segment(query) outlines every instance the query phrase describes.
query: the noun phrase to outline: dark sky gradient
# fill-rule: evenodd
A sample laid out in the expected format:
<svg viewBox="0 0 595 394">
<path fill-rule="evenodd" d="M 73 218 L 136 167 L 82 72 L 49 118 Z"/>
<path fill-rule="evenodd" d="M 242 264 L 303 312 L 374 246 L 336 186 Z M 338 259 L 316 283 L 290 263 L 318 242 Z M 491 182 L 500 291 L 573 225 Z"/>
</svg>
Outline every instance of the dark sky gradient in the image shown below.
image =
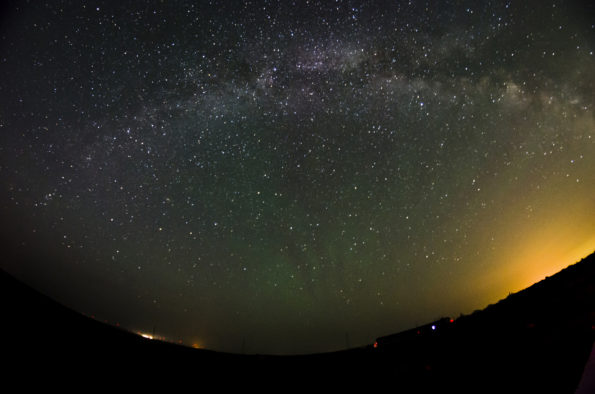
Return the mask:
<svg viewBox="0 0 595 394">
<path fill-rule="evenodd" d="M 217 350 L 269 353 L 310 353 L 372 343 L 374 338 L 448 315 L 455 316 L 480 308 L 549 275 L 595 250 L 595 9 L 589 2 L 555 1 L 460 1 L 249 1 L 86 2 L 80 1 L 20 2 L 3 10 L 0 47 L 0 214 L 3 220 L 3 242 L 29 260 L 4 259 L 1 266 L 75 309 L 130 328 Z"/>
</svg>

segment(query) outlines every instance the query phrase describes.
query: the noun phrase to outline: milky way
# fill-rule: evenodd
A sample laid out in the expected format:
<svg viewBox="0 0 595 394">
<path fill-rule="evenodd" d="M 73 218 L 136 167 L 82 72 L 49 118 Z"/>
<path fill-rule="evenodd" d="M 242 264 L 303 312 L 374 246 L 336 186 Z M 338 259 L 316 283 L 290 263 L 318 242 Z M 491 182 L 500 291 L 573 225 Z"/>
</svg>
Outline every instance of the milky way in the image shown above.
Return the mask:
<svg viewBox="0 0 595 394">
<path fill-rule="evenodd" d="M 121 327 L 216 350 L 255 353 L 310 353 L 372 343 L 374 338 L 448 315 L 455 316 L 489 304 L 562 268 L 595 249 L 595 11 L 589 2 L 547 1 L 460 1 L 349 1 L 161 2 L 157 4 L 63 1 L 14 5 L 3 11 L 0 48 L 0 160 L 2 235 L 8 253 L 1 266 L 67 305 Z"/>
</svg>

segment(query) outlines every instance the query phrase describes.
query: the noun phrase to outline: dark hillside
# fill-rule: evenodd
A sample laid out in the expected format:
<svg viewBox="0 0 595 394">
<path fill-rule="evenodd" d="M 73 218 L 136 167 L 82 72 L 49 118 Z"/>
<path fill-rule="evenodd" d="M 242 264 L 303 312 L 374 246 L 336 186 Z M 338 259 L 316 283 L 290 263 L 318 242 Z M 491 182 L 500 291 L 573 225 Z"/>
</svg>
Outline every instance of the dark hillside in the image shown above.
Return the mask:
<svg viewBox="0 0 595 394">
<path fill-rule="evenodd" d="M 388 346 L 386 359 L 399 353 L 399 349 L 407 349 L 405 359 L 417 361 L 416 367 L 406 363 L 405 368 L 412 368 L 427 385 L 438 387 L 447 382 L 458 391 L 472 392 L 474 386 L 501 392 L 537 392 L 572 393 L 576 388 L 595 338 L 595 255 L 591 256 L 536 284 L 480 311 L 457 319 L 440 333 L 419 341 L 416 345 Z"/>
<path fill-rule="evenodd" d="M 378 339 L 377 344 L 341 352 L 306 356 L 255 356 L 233 355 L 194 349 L 158 341 L 152 341 L 69 310 L 3 272 L 0 277 L 3 303 L 2 336 L 2 358 L 10 361 L 6 376 L 46 373 L 51 374 L 68 372 L 89 377 L 123 375 L 130 377 L 133 371 L 159 371 L 166 375 L 186 376 L 200 371 L 206 377 L 248 376 L 254 382 L 265 382 L 274 377 L 309 379 L 326 377 L 335 384 L 348 385 L 354 382 L 392 385 L 405 391 L 431 392 L 449 387 L 452 392 L 535 392 L 574 393 L 595 338 L 595 254 L 557 274 L 480 311 L 452 320 L 447 318 L 398 334 Z"/>
</svg>

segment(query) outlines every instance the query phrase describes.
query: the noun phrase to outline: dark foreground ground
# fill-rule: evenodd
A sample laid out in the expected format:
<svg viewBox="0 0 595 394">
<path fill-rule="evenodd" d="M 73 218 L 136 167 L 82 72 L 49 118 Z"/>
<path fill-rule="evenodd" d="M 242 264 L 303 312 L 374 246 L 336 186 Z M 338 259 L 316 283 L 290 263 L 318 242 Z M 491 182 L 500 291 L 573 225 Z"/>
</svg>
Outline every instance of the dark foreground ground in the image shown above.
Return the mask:
<svg viewBox="0 0 595 394">
<path fill-rule="evenodd" d="M 120 378 L 147 383 L 157 378 L 191 382 L 197 388 L 201 383 L 218 385 L 255 383 L 261 386 L 271 382 L 282 382 L 284 388 L 308 384 L 320 385 L 321 380 L 335 387 L 364 385 L 398 393 L 427 392 L 575 393 L 595 339 L 595 254 L 555 275 L 480 311 L 451 321 L 447 319 L 438 322 L 434 330 L 429 325 L 378 340 L 377 344 L 341 352 L 306 356 L 256 356 L 234 355 L 195 349 L 147 339 L 99 322 L 65 308 L 1 271 L 2 313 L 1 325 L 3 370 L 3 381 L 19 380 L 21 389 L 43 378 L 43 384 L 59 384 L 81 378 L 90 383 Z"/>
</svg>

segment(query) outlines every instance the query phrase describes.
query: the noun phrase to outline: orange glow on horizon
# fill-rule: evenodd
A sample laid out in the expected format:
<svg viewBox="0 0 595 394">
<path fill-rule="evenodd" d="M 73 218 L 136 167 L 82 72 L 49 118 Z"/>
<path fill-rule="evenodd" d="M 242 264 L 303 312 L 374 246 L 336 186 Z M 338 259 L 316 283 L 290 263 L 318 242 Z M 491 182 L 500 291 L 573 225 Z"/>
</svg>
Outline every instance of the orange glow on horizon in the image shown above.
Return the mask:
<svg viewBox="0 0 595 394">
<path fill-rule="evenodd" d="M 533 247 L 528 247 L 524 253 L 520 254 L 517 260 L 513 262 L 507 272 L 511 281 L 509 286 L 512 292 L 518 291 L 528 287 L 546 278 L 555 274 L 565 268 L 580 261 L 595 251 L 595 235 L 589 239 L 575 246 L 566 246 L 571 242 L 565 243 L 548 240 L 538 247 L 534 243 Z"/>
<path fill-rule="evenodd" d="M 484 263 L 475 270 L 466 271 L 468 288 L 459 301 L 467 312 L 483 308 L 490 304 L 495 303 L 507 297 L 511 293 L 520 291 L 580 261 L 595 251 L 595 223 L 586 213 L 592 211 L 588 202 L 575 200 L 568 207 L 560 205 L 549 205 L 544 209 L 534 212 L 533 216 L 529 217 L 513 213 L 501 216 L 494 224 L 494 238 L 492 251 L 482 248 L 487 253 L 480 257 Z M 484 239 L 478 238 L 476 243 L 488 245 Z"/>
</svg>

